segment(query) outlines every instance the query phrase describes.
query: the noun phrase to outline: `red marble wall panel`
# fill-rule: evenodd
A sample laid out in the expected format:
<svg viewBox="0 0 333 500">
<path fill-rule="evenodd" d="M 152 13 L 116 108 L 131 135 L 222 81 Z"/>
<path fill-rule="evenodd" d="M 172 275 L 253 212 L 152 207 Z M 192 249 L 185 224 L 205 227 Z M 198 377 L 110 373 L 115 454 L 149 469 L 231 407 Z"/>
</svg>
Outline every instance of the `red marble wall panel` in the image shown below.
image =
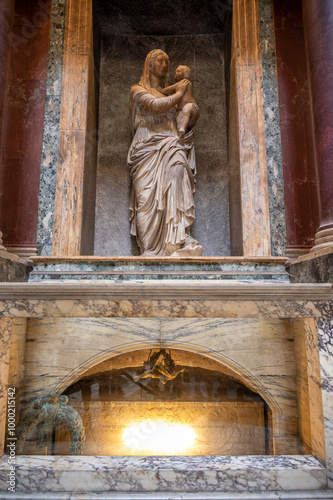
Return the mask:
<svg viewBox="0 0 333 500">
<path fill-rule="evenodd" d="M 4 137 L 4 159 L 0 177 L 1 188 L 0 193 L 0 225 L 2 229 L 4 242 L 8 249 L 32 248 L 36 247 L 36 240 L 40 168 L 43 134 L 50 27 L 50 20 L 51 0 L 42 0 L 38 3 L 34 0 L 16 0 L 12 44 L 8 94 L 7 101 L 7 114 L 6 129 Z"/>
<path fill-rule="evenodd" d="M 286 253 L 291 255 L 305 253 L 314 243 L 314 237 L 319 222 L 317 189 L 315 174 L 315 164 L 311 115 L 311 106 L 304 37 L 302 6 L 302 0 L 274 0 L 274 19 L 280 120 L 284 181 L 287 236 L 287 246 Z"/>
<path fill-rule="evenodd" d="M 32 196 L 31 192 L 27 187 L 35 185 L 40 166 L 40 160 L 32 158 L 10 158 L 6 160 L 6 170 L 3 177 L 3 181 L 6 186 L 6 189 L 2 197 L 2 203 L 4 207 L 16 207 L 12 212 L 7 212 L 7 219 L 11 226 L 15 231 L 15 238 L 14 243 L 18 246 L 22 246 L 27 239 L 27 235 L 32 234 L 36 231 L 35 215 L 38 208 L 38 193 Z M 32 245 L 35 241 L 28 240 L 28 244 Z"/>
</svg>

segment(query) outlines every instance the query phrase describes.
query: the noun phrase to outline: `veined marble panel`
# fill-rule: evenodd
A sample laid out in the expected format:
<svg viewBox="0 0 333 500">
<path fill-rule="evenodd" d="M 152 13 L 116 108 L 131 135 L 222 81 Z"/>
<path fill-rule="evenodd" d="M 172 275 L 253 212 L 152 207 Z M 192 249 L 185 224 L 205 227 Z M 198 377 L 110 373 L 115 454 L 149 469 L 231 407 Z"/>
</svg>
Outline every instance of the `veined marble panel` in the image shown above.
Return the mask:
<svg viewBox="0 0 333 500">
<path fill-rule="evenodd" d="M 318 333 L 319 351 L 321 371 L 321 383 L 323 407 L 324 425 L 326 456 L 326 462 L 328 481 L 328 486 L 333 489 L 333 374 L 332 370 L 333 354 L 333 319 L 327 319 L 325 320 L 319 320 L 317 324 L 318 328 Z"/>
<path fill-rule="evenodd" d="M 199 457 L 53 457 L 42 456 L 36 457 L 22 456 L 17 458 L 16 477 L 16 491 L 28 494 L 48 492 L 84 492 L 88 487 L 90 492 L 148 493 L 167 492 L 183 493 L 188 492 L 228 492 L 239 493 L 264 492 L 268 490 L 278 492 L 298 489 L 307 492 L 326 488 L 326 470 L 314 457 L 310 456 L 247 456 L 233 457 L 229 456 Z M 5 456 L 0 463 L 0 491 L 7 491 L 6 476 L 8 466 Z"/>
<path fill-rule="evenodd" d="M 7 395 L 9 371 L 10 347 L 12 324 L 12 319 L 8 318 L 0 318 L 0 456 L 2 456 L 5 450 L 5 430 L 7 411 Z"/>
<path fill-rule="evenodd" d="M 325 438 L 323 416 L 322 383 L 320 367 L 319 346 L 317 327 L 316 320 L 312 318 L 308 319 L 304 319 L 304 327 L 307 352 L 307 363 L 309 395 L 309 404 L 311 427 L 311 436 L 312 452 L 323 464 L 325 460 Z"/>
<path fill-rule="evenodd" d="M 0 301 L 0 315 L 7 317 L 22 317 L 26 318 L 35 317 L 116 317 L 125 318 L 136 317 L 175 318 L 179 317 L 200 318 L 219 318 L 223 317 L 228 318 L 236 317 L 243 318 L 254 318 L 258 317 L 265 318 L 310 318 L 333 317 L 333 305 L 324 301 L 283 301 L 279 302 L 249 300 L 244 303 L 236 300 L 213 301 L 205 300 L 173 300 L 169 302 L 165 300 L 68 300 L 58 300 L 54 301 L 32 300 L 16 300 Z"/>
<path fill-rule="evenodd" d="M 304 327 L 304 320 L 300 319 L 294 319 L 293 324 L 295 353 L 297 377 L 296 376 L 297 384 L 297 394 L 299 409 L 299 424 L 300 444 L 302 447 L 304 453 L 311 453 L 312 446 L 311 433 L 311 421 L 309 403 L 309 379 L 307 365 L 307 354 Z"/>
<path fill-rule="evenodd" d="M 10 359 L 9 363 L 8 386 L 15 389 L 15 398 L 16 404 L 15 406 L 16 422 L 18 422 L 20 417 L 20 409 L 19 404 L 25 371 L 25 358 L 26 338 L 27 318 L 14 318 L 12 321 L 12 329 L 10 347 Z"/>
<path fill-rule="evenodd" d="M 10 347 L 10 356 L 9 379 L 9 384 L 13 387 L 17 387 L 21 386 L 22 378 L 23 380 L 24 362 L 24 358 L 26 343 L 26 335 L 27 319 L 23 318 L 16 318 L 12 320 L 12 331 Z"/>
<path fill-rule="evenodd" d="M 318 344 L 317 323 L 314 318 L 304 319 L 305 320 L 297 319 L 293 321 L 294 328 L 295 348 L 295 353 L 297 372 L 297 384 L 299 415 L 300 437 L 305 453 L 312 453 L 324 463 L 325 461 L 325 441 L 323 419 L 320 366 Z"/>
<path fill-rule="evenodd" d="M 119 318 L 109 319 L 48 318 L 40 320 L 30 320 L 28 324 L 27 340 L 28 340 L 26 355 L 29 362 L 26 367 L 25 386 L 24 391 L 26 399 L 32 400 L 41 395 L 58 391 L 62 382 L 67 386 L 80 376 L 88 369 L 103 360 L 109 358 L 112 354 L 116 355 L 139 347 L 143 349 L 148 346 L 158 345 L 160 341 L 160 322 L 156 319 L 123 319 Z"/>
</svg>

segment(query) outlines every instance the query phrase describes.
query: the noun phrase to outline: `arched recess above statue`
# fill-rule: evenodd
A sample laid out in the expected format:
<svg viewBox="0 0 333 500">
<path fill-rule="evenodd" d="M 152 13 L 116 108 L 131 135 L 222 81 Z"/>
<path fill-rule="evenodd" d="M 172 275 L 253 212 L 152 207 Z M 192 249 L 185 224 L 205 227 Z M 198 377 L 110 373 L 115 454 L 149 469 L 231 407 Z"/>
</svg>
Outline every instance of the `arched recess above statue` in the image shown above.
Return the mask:
<svg viewBox="0 0 333 500">
<path fill-rule="evenodd" d="M 213 197 L 205 189 L 207 178 L 214 187 L 213 176 L 209 169 L 215 167 L 216 158 L 201 161 L 198 147 L 198 172 L 202 168 L 201 178 L 199 173 L 195 202 L 197 213 L 193 234 L 204 247 L 204 255 L 228 255 L 267 256 L 271 255 L 268 198 L 267 170 L 260 42 L 259 0 L 233 0 L 232 50 L 230 83 L 229 160 L 218 164 L 225 169 L 225 185 L 229 185 L 226 191 L 221 190 L 220 199 L 215 198 L 220 207 L 220 214 L 214 214 L 214 222 L 207 238 L 221 238 L 220 252 L 206 243 L 197 235 L 200 217 L 209 213 Z M 96 149 L 97 111 L 95 97 L 93 27 L 93 0 L 68 0 L 66 6 L 66 22 L 64 50 L 58 164 L 52 254 L 60 256 L 97 255 L 131 255 L 139 253 L 130 247 L 123 252 L 124 245 L 119 243 L 119 249 L 110 252 L 101 245 L 94 244 L 94 233 L 99 233 L 95 221 Z M 119 206 L 113 206 L 101 223 L 101 232 L 109 238 L 117 238 L 117 232 L 104 224 L 109 219 L 116 220 L 115 213 L 119 213 Z M 123 173 L 120 178 L 108 180 L 119 191 L 118 186 L 122 187 L 126 169 L 126 158 L 121 156 Z M 128 213 L 119 215 L 123 231 L 127 231 Z M 128 88 L 138 77 L 130 76 Z M 225 207 L 225 198 L 230 196 L 230 203 Z M 121 198 L 126 199 L 126 195 L 121 190 Z M 126 117 L 122 117 L 121 124 L 126 123 Z M 228 213 L 230 209 L 230 229 Z M 103 212 L 106 207 L 101 203 Z M 105 169 L 109 165 L 101 165 Z"/>
</svg>

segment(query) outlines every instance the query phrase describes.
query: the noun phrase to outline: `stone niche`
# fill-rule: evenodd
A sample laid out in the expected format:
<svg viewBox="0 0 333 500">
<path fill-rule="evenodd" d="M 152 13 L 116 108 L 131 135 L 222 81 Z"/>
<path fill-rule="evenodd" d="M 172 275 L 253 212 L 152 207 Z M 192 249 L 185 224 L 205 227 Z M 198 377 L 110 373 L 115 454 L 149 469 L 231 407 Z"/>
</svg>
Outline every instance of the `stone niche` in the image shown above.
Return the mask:
<svg viewBox="0 0 333 500">
<path fill-rule="evenodd" d="M 184 450 L 173 450 L 159 454 L 184 455 L 278 455 L 301 453 L 297 409 L 296 378 L 292 323 L 286 320 L 226 319 L 213 320 L 177 319 L 172 320 L 120 318 L 59 318 L 35 319 L 27 321 L 27 360 L 24 381 L 21 392 L 21 409 L 24 413 L 35 405 L 36 399 L 50 395 L 61 394 L 68 396 L 68 405 L 75 409 L 82 419 L 86 434 L 85 455 L 157 455 L 159 451 L 148 448 L 130 450 L 124 445 L 123 434 L 131 425 L 140 424 L 139 433 L 151 435 L 156 422 L 190 426 L 195 433 L 195 441 Z M 43 428 L 37 427 L 29 435 L 22 453 L 68 455 L 70 441 L 68 431 L 59 422 L 45 440 Z M 164 357 L 160 355 L 156 368 L 147 374 L 147 359 L 163 350 L 171 355 L 174 364 L 169 371 L 165 369 Z M 169 378 L 162 373 L 172 374 Z M 153 425 L 152 431 L 146 429 Z"/>
<path fill-rule="evenodd" d="M 96 206 L 94 255 L 140 255 L 135 239 L 130 237 L 129 216 L 130 175 L 126 161 L 131 139 L 128 104 L 129 88 L 140 80 L 145 58 L 150 50 L 161 47 L 170 57 L 170 78 L 169 83 L 173 83 L 174 70 L 180 64 L 188 65 L 192 71 L 191 79 L 196 99 L 200 108 L 200 118 L 196 126 L 195 138 L 197 165 L 197 181 L 195 197 L 196 217 L 192 233 L 204 248 L 204 255 L 230 255 L 229 198 L 227 155 L 227 92 L 230 64 L 231 8 L 226 1 L 221 11 L 218 2 L 210 1 L 203 3 L 198 0 L 192 2 L 162 1 L 127 2 L 95 0 L 93 4 L 94 24 L 94 42 L 95 62 L 99 74 L 97 90 L 98 136 Z"/>
<path fill-rule="evenodd" d="M 191 67 L 195 96 L 202 112 L 196 128 L 197 186 L 195 197 L 196 215 L 192 235 L 202 244 L 205 256 L 271 256 L 271 237 L 269 207 L 259 5 L 259 0 L 239 0 L 232 2 L 161 2 L 134 3 L 75 0 L 75 8 L 66 7 L 60 126 L 52 247 L 53 256 L 137 256 L 138 249 L 129 232 L 130 175 L 126 160 L 131 140 L 128 99 L 130 87 L 140 80 L 146 55 L 151 49 L 159 47 L 168 53 L 171 61 L 171 76 L 179 63 Z"/>
<path fill-rule="evenodd" d="M 169 455 L 262 455 L 272 453 L 272 413 L 262 397 L 238 379 L 232 371 L 220 363 L 194 353 L 174 349 L 168 350 L 151 349 L 135 351 L 118 356 L 101 363 L 89 370 L 62 393 L 68 397 L 68 404 L 77 411 L 82 420 L 86 435 L 84 455 Z M 47 454 L 68 455 L 70 446 L 70 435 L 67 427 L 59 421 L 54 428 L 52 441 L 44 450 Z M 25 445 L 24 454 L 41 454 L 38 440 L 40 432 L 34 431 Z M 153 354 L 160 356 L 151 376 L 141 376 L 146 373 L 144 365 Z M 174 371 L 168 380 L 164 374 L 165 366 L 163 356 L 170 355 L 175 364 Z M 177 426 L 181 426 L 176 437 L 178 442 L 173 441 L 172 431 L 177 432 Z M 170 430 L 169 442 L 164 442 L 162 434 L 166 435 Z M 187 440 L 182 441 L 182 432 Z"/>
</svg>

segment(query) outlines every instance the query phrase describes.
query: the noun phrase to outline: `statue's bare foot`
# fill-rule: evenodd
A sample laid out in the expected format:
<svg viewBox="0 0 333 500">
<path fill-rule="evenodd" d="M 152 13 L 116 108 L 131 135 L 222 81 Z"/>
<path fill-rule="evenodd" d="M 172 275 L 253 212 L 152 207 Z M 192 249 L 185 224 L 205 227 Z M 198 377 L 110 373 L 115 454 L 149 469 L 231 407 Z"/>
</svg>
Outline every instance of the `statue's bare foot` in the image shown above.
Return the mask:
<svg viewBox="0 0 333 500">
<path fill-rule="evenodd" d="M 181 248 L 181 243 L 174 244 L 170 243 L 167 243 L 165 247 L 165 254 L 166 256 L 170 256 Z"/>
<path fill-rule="evenodd" d="M 203 249 L 202 246 L 198 245 L 194 247 L 188 247 L 184 246 L 184 247 L 174 252 L 169 256 L 173 257 L 189 257 L 202 256 Z"/>
<path fill-rule="evenodd" d="M 187 233 L 185 243 L 182 247 L 175 251 L 170 255 L 173 257 L 178 257 L 197 256 L 201 256 L 203 251 L 203 247 L 198 244 L 198 241 L 188 234 Z"/>
<path fill-rule="evenodd" d="M 157 256 L 153 251 L 149 251 L 149 250 L 144 252 L 139 256 L 144 257 L 157 257 Z"/>
</svg>

